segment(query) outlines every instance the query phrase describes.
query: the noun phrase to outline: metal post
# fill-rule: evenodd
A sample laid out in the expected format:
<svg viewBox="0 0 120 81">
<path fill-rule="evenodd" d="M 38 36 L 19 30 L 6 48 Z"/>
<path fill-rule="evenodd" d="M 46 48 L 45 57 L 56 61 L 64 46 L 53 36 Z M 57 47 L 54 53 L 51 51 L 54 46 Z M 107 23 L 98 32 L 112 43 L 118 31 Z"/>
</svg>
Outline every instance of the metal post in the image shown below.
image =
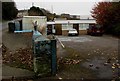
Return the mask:
<svg viewBox="0 0 120 81">
<path fill-rule="evenodd" d="M 57 58 L 56 53 L 56 40 L 51 40 L 51 52 L 52 56 L 51 65 L 51 69 L 52 75 L 55 75 L 57 71 L 57 60 L 56 56 Z"/>
</svg>

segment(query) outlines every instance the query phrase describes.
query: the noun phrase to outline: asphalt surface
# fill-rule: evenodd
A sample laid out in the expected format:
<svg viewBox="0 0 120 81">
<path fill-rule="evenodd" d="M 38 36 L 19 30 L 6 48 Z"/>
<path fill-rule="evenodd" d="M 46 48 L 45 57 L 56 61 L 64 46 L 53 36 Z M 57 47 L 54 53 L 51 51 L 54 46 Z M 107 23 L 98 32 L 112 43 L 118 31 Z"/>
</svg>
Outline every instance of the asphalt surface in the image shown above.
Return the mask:
<svg viewBox="0 0 120 81">
<path fill-rule="evenodd" d="M 58 39 L 62 41 L 63 45 L 67 48 L 71 48 L 70 49 L 78 52 L 73 54 L 76 55 L 77 55 L 81 57 L 84 57 L 86 61 L 81 62 L 80 66 L 91 70 L 91 71 L 96 73 L 97 75 L 94 74 L 94 77 L 101 79 L 111 79 L 116 76 L 119 76 L 117 75 L 119 71 L 120 70 L 116 69 L 115 68 L 114 73 L 112 68 L 111 68 L 113 63 L 117 63 L 115 62 L 118 61 L 119 57 L 118 59 L 118 45 L 119 39 L 111 36 L 106 35 L 100 36 L 94 36 L 84 35 L 80 35 L 82 36 L 75 37 L 61 36 L 57 36 Z M 69 56 L 71 55 L 71 53 L 67 53 L 61 49 L 60 48 L 59 52 L 59 54 L 62 54 L 57 56 L 65 57 L 66 55 Z M 111 59 L 111 63 L 107 64 L 107 66 L 103 64 L 109 59 Z M 76 75 L 80 75 L 79 73 Z M 64 52 L 62 53 L 60 53 L 60 52 Z M 89 66 L 92 65 L 92 67 Z"/>
<path fill-rule="evenodd" d="M 96 50 L 102 50 L 100 51 L 105 52 L 112 53 L 113 51 L 118 52 L 118 45 L 119 39 L 111 36 L 105 35 L 101 37 L 102 36 L 96 36 L 82 35 L 77 36 L 79 37 L 74 36 L 76 37 L 61 36 L 57 36 L 58 39 L 62 41 L 62 43 L 66 46 L 77 50 L 84 54 L 84 53 L 87 54 L 88 54 L 88 52 Z"/>
<path fill-rule="evenodd" d="M 0 31 L 4 30 L 4 29 L 8 28 L 8 23 L 11 21 L 3 21 L 5 22 L 0 22 Z"/>
</svg>

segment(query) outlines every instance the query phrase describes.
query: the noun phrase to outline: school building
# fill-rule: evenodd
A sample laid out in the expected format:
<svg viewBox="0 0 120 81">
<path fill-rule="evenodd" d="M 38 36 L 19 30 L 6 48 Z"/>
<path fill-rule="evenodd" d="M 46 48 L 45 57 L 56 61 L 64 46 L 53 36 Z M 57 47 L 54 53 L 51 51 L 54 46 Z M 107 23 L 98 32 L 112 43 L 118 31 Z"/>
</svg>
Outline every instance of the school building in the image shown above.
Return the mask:
<svg viewBox="0 0 120 81">
<path fill-rule="evenodd" d="M 79 20 L 56 20 L 47 22 L 47 30 L 51 31 L 53 34 L 55 31 L 55 35 L 68 35 L 69 28 L 70 29 L 74 29 L 72 28 L 76 29 L 79 35 L 83 34 L 87 34 L 87 28 L 89 28 L 89 25 L 96 24 L 96 23 L 95 19 L 81 19 Z"/>
</svg>

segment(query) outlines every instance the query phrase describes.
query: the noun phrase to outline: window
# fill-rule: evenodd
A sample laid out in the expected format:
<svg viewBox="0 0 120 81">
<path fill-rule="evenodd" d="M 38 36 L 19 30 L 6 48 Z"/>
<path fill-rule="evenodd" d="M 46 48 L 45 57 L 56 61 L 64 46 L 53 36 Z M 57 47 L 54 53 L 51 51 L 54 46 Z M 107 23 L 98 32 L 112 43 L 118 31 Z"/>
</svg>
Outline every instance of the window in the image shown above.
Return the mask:
<svg viewBox="0 0 120 81">
<path fill-rule="evenodd" d="M 62 24 L 62 30 L 67 30 L 68 26 L 67 24 Z"/>
<path fill-rule="evenodd" d="M 89 24 L 85 23 L 87 24 L 84 24 L 84 28 L 86 29 L 89 28 Z"/>
<path fill-rule="evenodd" d="M 83 24 L 79 24 L 79 29 L 83 29 Z"/>
<path fill-rule="evenodd" d="M 69 23 L 68 25 L 68 29 L 73 29 L 73 24 Z"/>
<path fill-rule="evenodd" d="M 87 30 L 85 29 L 89 28 L 89 24 L 85 23 L 81 23 L 80 25 L 79 23 L 79 29 L 82 30 Z"/>
</svg>

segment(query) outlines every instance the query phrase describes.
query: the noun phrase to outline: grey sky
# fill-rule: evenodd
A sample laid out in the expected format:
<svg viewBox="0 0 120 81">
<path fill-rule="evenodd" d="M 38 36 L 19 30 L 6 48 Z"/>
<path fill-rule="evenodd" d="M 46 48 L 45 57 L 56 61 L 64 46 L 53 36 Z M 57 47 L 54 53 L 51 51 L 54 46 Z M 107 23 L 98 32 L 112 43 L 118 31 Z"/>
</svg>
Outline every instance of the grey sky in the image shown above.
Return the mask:
<svg viewBox="0 0 120 81">
<path fill-rule="evenodd" d="M 50 11 L 51 13 L 53 9 L 53 12 L 59 14 L 63 13 L 67 13 L 73 15 L 90 15 L 91 13 L 90 12 L 94 6 L 96 2 L 97 3 L 98 1 L 102 1 L 101 0 L 97 0 L 89 1 L 89 2 L 85 0 L 84 2 L 79 0 L 80 1 L 68 1 L 70 2 L 65 1 L 61 0 L 63 1 L 58 1 L 50 0 L 54 2 L 47 1 L 39 2 L 39 0 L 37 2 L 33 0 L 30 0 L 28 3 L 28 0 L 24 1 L 26 0 L 14 0 L 16 3 L 16 5 L 19 10 L 24 9 L 28 9 L 32 6 L 32 2 L 34 2 L 34 6 L 41 7 L 39 8 L 44 8 Z"/>
</svg>

